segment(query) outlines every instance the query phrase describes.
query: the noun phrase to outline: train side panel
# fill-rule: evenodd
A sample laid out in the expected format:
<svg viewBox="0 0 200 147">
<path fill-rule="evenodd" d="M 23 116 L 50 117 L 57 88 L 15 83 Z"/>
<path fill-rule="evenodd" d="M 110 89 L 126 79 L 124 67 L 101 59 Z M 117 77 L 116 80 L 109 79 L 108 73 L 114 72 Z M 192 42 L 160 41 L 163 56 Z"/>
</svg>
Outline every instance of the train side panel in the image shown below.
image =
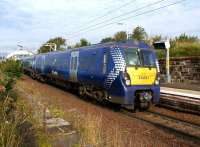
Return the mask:
<svg viewBox="0 0 200 147">
<path fill-rule="evenodd" d="M 24 72 L 30 75 L 34 72 L 34 68 L 33 70 L 34 66 L 35 58 L 33 55 L 32 57 L 28 57 L 23 59 L 22 62 L 22 68 Z"/>
<path fill-rule="evenodd" d="M 43 54 L 39 55 L 38 54 L 35 58 L 35 64 L 33 68 L 34 68 L 37 75 L 45 75 L 45 55 Z"/>
<path fill-rule="evenodd" d="M 69 56 L 70 54 L 66 52 L 59 52 L 57 53 L 51 54 L 47 54 L 45 59 L 46 61 L 45 70 L 45 74 L 49 77 L 57 78 L 61 80 L 67 80 L 69 76 Z"/>
<path fill-rule="evenodd" d="M 107 52 L 106 48 L 100 48 L 102 49 L 86 50 L 87 51 L 81 50 L 79 52 L 79 59 L 78 76 L 78 80 L 80 83 L 88 85 L 88 84 L 103 88 L 105 79 L 107 74 L 107 67 L 106 63 L 104 64 L 104 60 L 108 60 L 107 59 Z M 106 62 L 108 61 L 105 61 Z"/>
</svg>

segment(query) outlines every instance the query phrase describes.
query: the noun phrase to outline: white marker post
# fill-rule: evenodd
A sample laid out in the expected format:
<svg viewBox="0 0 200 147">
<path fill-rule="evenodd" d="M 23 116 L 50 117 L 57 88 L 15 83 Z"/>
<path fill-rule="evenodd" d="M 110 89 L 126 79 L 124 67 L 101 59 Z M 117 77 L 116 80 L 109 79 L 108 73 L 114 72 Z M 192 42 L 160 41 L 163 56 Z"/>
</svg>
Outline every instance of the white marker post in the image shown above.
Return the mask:
<svg viewBox="0 0 200 147">
<path fill-rule="evenodd" d="M 169 55 L 170 44 L 169 40 L 165 41 L 154 42 L 153 45 L 155 49 L 160 49 L 165 50 L 166 60 L 166 81 L 167 83 L 171 83 L 171 78 L 170 74 L 169 61 L 170 60 Z"/>
</svg>

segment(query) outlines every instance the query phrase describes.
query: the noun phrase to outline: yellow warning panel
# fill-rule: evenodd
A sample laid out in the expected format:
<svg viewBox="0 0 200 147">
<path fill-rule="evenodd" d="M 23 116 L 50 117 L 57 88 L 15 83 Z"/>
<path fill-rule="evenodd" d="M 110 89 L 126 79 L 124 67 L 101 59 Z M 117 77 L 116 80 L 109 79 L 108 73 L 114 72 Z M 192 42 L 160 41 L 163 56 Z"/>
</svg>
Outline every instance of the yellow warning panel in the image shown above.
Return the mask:
<svg viewBox="0 0 200 147">
<path fill-rule="evenodd" d="M 127 67 L 127 73 L 129 74 L 131 81 L 131 85 L 150 85 L 154 84 L 156 77 L 156 68 L 136 67 L 138 68 L 134 67 Z"/>
</svg>

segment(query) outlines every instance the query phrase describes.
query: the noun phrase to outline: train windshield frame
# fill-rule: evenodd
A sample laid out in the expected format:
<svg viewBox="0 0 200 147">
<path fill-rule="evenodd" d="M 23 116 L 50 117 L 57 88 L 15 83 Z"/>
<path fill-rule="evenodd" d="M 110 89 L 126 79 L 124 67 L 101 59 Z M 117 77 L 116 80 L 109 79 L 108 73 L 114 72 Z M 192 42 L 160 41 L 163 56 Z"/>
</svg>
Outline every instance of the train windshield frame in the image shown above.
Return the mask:
<svg viewBox="0 0 200 147">
<path fill-rule="evenodd" d="M 142 57 L 143 65 L 143 66 L 148 67 L 156 67 L 156 63 L 155 54 L 153 51 L 149 50 L 141 50 L 140 52 Z"/>
<path fill-rule="evenodd" d="M 129 66 L 141 66 L 141 62 L 140 57 L 138 50 L 139 49 L 133 48 L 128 48 L 126 49 L 125 50 L 125 57 L 126 65 Z"/>
<path fill-rule="evenodd" d="M 150 50 L 145 50 L 134 48 L 126 48 L 125 51 L 125 56 L 126 66 L 130 67 L 131 66 L 135 66 L 152 67 L 156 67 L 156 63 L 155 56 L 154 52 Z"/>
</svg>

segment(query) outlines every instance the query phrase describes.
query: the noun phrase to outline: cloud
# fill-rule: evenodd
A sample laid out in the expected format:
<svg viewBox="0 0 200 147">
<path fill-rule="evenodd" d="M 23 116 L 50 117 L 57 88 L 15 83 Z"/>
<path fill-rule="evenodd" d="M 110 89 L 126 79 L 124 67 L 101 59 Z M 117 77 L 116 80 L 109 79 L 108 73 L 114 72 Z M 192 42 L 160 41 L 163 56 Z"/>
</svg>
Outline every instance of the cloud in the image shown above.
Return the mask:
<svg viewBox="0 0 200 147">
<path fill-rule="evenodd" d="M 87 38 L 93 43 L 99 42 L 102 37 L 113 35 L 116 31 L 128 29 L 130 33 L 133 27 L 140 25 L 144 27 L 149 34 L 160 34 L 169 36 L 173 36 L 181 33 L 182 32 L 199 35 L 198 31 L 200 23 L 198 19 L 200 16 L 199 7 L 200 5 L 197 1 L 191 0 L 179 5 L 174 6 L 149 14 L 138 17 L 134 17 L 122 22 L 127 25 L 120 26 L 116 24 L 85 33 L 81 34 L 74 38 L 68 38 L 67 34 L 75 32 L 88 25 L 90 25 L 87 22 L 108 12 L 110 14 L 92 23 L 103 21 L 122 14 L 131 10 L 133 10 L 159 0 L 94 0 L 0 0 L 0 30 L 1 34 L 0 39 L 0 48 L 10 48 L 8 49 L 16 48 L 17 41 L 21 41 L 26 46 L 31 49 L 36 49 L 44 42 L 53 37 L 58 36 L 66 37 L 69 41 L 73 43 L 77 41 L 82 37 Z M 168 3 L 174 2 L 177 0 L 166 0 L 155 6 L 144 9 L 141 12 L 155 8 Z M 126 3 L 130 3 L 121 9 L 117 9 Z"/>
</svg>

